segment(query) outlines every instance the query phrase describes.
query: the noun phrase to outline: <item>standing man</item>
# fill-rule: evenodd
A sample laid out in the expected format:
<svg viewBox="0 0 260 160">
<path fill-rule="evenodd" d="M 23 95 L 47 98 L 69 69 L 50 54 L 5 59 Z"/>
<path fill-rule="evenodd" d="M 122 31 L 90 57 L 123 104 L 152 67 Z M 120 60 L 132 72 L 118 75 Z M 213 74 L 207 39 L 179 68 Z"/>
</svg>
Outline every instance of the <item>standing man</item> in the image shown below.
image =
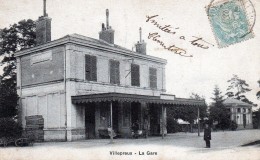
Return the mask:
<svg viewBox="0 0 260 160">
<path fill-rule="evenodd" d="M 206 143 L 206 148 L 210 148 L 211 133 L 211 128 L 210 130 L 209 124 L 205 124 L 204 135 L 204 139 Z"/>
</svg>

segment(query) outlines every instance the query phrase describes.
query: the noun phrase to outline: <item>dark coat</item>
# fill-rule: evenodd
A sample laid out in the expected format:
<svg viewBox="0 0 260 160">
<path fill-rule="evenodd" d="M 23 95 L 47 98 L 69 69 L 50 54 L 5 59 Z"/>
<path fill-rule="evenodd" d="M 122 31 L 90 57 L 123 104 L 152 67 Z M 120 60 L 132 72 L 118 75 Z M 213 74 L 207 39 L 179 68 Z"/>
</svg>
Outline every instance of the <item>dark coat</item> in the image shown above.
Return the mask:
<svg viewBox="0 0 260 160">
<path fill-rule="evenodd" d="M 204 131 L 204 140 L 211 140 L 211 129 L 209 128 L 205 128 Z"/>
<path fill-rule="evenodd" d="M 132 130 L 135 131 L 135 132 L 139 130 L 139 125 L 136 121 L 132 126 Z"/>
</svg>

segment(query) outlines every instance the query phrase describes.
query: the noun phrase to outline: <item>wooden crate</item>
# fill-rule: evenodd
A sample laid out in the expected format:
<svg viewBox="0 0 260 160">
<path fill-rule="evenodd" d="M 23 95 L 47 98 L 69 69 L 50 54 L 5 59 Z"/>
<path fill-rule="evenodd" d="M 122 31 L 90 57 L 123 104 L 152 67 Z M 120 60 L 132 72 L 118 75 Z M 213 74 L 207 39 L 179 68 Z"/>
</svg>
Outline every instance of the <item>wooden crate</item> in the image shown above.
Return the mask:
<svg viewBox="0 0 260 160">
<path fill-rule="evenodd" d="M 44 130 L 43 132 L 44 124 L 44 120 L 42 116 L 40 115 L 35 115 L 31 116 L 27 116 L 25 117 L 26 121 L 25 132 L 26 137 L 27 137 L 34 140 L 34 141 L 38 142 L 42 142 L 44 139 Z"/>
</svg>

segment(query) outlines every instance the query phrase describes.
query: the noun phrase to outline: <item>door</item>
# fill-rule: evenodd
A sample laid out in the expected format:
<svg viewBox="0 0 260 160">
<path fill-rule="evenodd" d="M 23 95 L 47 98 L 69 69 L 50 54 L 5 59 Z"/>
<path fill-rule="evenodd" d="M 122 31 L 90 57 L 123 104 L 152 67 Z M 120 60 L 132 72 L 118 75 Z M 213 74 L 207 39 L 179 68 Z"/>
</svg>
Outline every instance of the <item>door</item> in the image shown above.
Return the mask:
<svg viewBox="0 0 260 160">
<path fill-rule="evenodd" d="M 89 103 L 91 104 L 87 104 L 85 111 L 85 119 L 86 135 L 86 139 L 91 139 L 95 138 L 95 103 Z"/>
<path fill-rule="evenodd" d="M 243 125 L 245 129 L 246 126 L 246 114 L 243 114 Z"/>
<path fill-rule="evenodd" d="M 112 117 L 113 121 L 113 129 L 117 134 L 119 129 L 118 126 L 118 109 L 119 103 L 117 102 L 113 102 L 112 114 L 113 118 Z"/>
<path fill-rule="evenodd" d="M 154 104 L 150 104 L 149 106 L 150 108 L 149 113 L 150 111 L 149 115 L 150 113 L 150 134 L 153 135 L 159 135 L 160 133 L 160 119 L 159 115 L 160 111 L 158 109 L 159 107 Z"/>
<path fill-rule="evenodd" d="M 131 105 L 131 126 L 136 123 L 137 125 L 138 123 L 138 129 L 141 129 L 141 117 L 140 119 L 141 115 L 141 105 L 140 103 L 132 102 Z"/>
</svg>

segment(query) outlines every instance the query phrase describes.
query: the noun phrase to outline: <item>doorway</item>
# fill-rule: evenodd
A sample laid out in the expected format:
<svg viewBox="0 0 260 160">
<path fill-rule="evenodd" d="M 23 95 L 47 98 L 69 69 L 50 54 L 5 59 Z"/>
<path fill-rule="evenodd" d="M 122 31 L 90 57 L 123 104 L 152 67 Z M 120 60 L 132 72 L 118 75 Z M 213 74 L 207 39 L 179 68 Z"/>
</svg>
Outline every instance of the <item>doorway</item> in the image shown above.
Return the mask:
<svg viewBox="0 0 260 160">
<path fill-rule="evenodd" d="M 119 103 L 117 102 L 113 102 L 112 114 L 113 118 L 112 117 L 113 123 L 113 129 L 117 134 L 119 130 L 118 123 L 118 113 Z"/>
<path fill-rule="evenodd" d="M 150 104 L 149 107 L 150 107 L 149 111 L 150 119 L 150 134 L 153 135 L 159 135 L 160 133 L 160 117 L 159 112 L 160 114 L 159 106 L 158 106 L 155 104 Z"/>
<path fill-rule="evenodd" d="M 243 125 L 245 129 L 246 127 L 246 114 L 243 114 Z"/>
<path fill-rule="evenodd" d="M 91 139 L 95 138 L 95 103 L 91 103 L 87 104 L 87 105 L 85 109 L 85 121 L 86 135 L 86 139 Z"/>
<path fill-rule="evenodd" d="M 135 123 L 137 122 L 139 130 L 141 127 L 141 105 L 140 103 L 132 102 L 131 105 L 131 126 Z"/>
</svg>

